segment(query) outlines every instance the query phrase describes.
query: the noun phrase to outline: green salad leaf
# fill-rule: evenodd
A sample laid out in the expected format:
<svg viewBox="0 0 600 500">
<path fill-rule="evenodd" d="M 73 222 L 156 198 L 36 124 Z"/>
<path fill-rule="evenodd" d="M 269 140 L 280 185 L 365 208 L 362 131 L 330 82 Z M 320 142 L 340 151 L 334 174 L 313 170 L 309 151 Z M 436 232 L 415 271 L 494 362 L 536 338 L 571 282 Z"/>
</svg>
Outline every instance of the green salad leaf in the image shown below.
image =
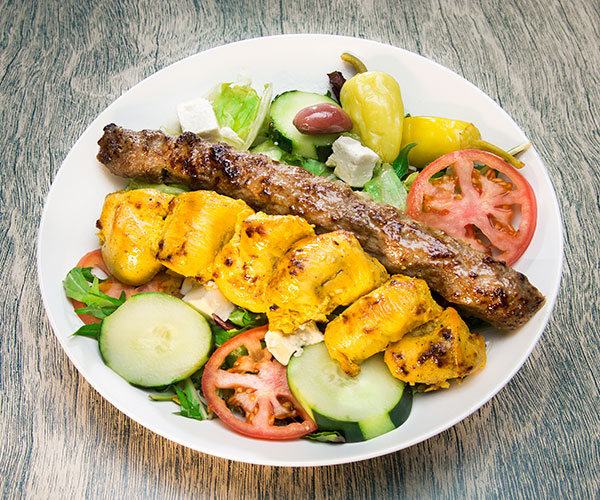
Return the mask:
<svg viewBox="0 0 600 500">
<path fill-rule="evenodd" d="M 272 84 L 265 85 L 261 98 L 252 87 L 250 82 L 232 82 L 219 84 L 209 94 L 208 99 L 212 105 L 220 127 L 226 127 L 230 129 L 243 141 L 241 149 L 248 149 L 252 144 L 265 124 L 272 96 Z"/>
<path fill-rule="evenodd" d="M 303 439 L 313 440 L 314 441 L 325 442 L 335 444 L 341 444 L 346 442 L 345 437 L 340 433 L 336 431 L 317 431 L 303 436 Z"/>
<path fill-rule="evenodd" d="M 325 163 L 319 161 L 314 159 L 306 158 L 296 154 L 286 152 L 273 143 L 272 139 L 267 139 L 251 149 L 253 153 L 260 153 L 270 157 L 272 159 L 288 165 L 292 165 L 301 167 L 315 175 L 332 179 L 336 178 L 333 173 L 333 169 L 327 167 Z"/>
<path fill-rule="evenodd" d="M 365 184 L 364 191 L 368 193 L 373 200 L 378 202 L 387 204 L 395 207 L 405 212 L 406 207 L 407 191 L 404 184 L 397 175 L 392 165 L 385 163 L 376 168 L 372 179 Z"/>
<path fill-rule="evenodd" d="M 181 410 L 177 413 L 182 416 L 199 420 L 205 420 L 209 418 L 209 415 L 205 404 L 201 399 L 191 378 L 187 377 L 184 381 L 184 386 L 182 391 L 176 384 L 173 387 L 177 395 L 177 402 L 181 405 Z"/>
<path fill-rule="evenodd" d="M 129 191 L 139 189 L 155 189 L 166 194 L 171 194 L 176 196 L 190 190 L 186 186 L 178 184 L 158 184 L 145 182 L 137 179 L 131 179 L 125 191 Z"/>
<path fill-rule="evenodd" d="M 251 328 L 263 325 L 267 323 L 266 315 L 263 313 L 254 313 L 241 307 L 237 307 L 229 316 L 228 321 L 232 322 L 237 326 L 244 328 Z"/>
<path fill-rule="evenodd" d="M 415 143 L 411 143 L 406 146 L 401 150 L 396 158 L 392 164 L 394 171 L 399 179 L 402 180 L 409 171 L 409 166 L 408 155 L 411 149 L 418 145 Z"/>
<path fill-rule="evenodd" d="M 63 282 L 63 286 L 68 297 L 74 300 L 84 303 L 86 307 L 76 309 L 75 312 L 81 314 L 90 315 L 102 320 L 111 314 L 121 305 L 125 302 L 126 297 L 123 291 L 119 298 L 114 298 L 104 293 L 100 290 L 99 285 L 101 280 L 91 272 L 92 267 L 74 267 L 67 275 Z M 100 332 L 100 323 L 89 325 L 84 325 L 73 334 L 75 335 L 97 338 Z"/>
</svg>

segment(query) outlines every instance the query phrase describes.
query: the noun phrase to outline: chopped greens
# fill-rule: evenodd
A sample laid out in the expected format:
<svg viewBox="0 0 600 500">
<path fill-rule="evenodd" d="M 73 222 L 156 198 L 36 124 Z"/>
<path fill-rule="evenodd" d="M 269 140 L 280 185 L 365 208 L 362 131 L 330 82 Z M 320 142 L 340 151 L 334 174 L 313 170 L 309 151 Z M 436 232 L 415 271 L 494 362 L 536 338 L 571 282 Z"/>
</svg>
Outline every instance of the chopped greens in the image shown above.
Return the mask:
<svg viewBox="0 0 600 500">
<path fill-rule="evenodd" d="M 205 420 L 209 418 L 206 405 L 201 399 L 191 378 L 189 377 L 184 380 L 184 386 L 183 390 L 179 389 L 175 384 L 173 387 L 177 395 L 177 402 L 180 404 L 181 408 L 179 415 L 198 420 Z"/>
<path fill-rule="evenodd" d="M 263 325 L 267 323 L 267 319 L 265 314 L 261 313 L 254 313 L 238 306 L 229 316 L 228 320 L 233 323 L 237 326 L 244 328 L 251 328 Z"/>
<path fill-rule="evenodd" d="M 336 431 L 317 431 L 306 435 L 302 437 L 304 439 L 335 444 L 341 444 L 346 442 L 345 437 L 340 433 Z"/>
<path fill-rule="evenodd" d="M 129 182 L 128 186 L 126 187 L 126 191 L 129 191 L 139 189 L 155 189 L 162 192 L 166 194 L 178 195 L 185 192 L 189 191 L 189 188 L 183 185 L 177 184 L 158 184 L 145 182 L 138 179 L 132 178 Z"/>
<path fill-rule="evenodd" d="M 384 163 L 376 168 L 372 179 L 364 185 L 364 189 L 374 201 L 391 205 L 403 211 L 406 209 L 407 190 L 404 184 L 397 176 L 392 165 Z"/>
<path fill-rule="evenodd" d="M 272 84 L 265 85 L 262 97 L 260 98 L 249 82 L 238 82 L 236 83 L 223 83 L 215 87 L 208 96 L 209 101 L 211 102 L 220 127 L 231 129 L 243 142 L 240 149 L 248 149 L 264 127 L 272 96 Z"/>
<path fill-rule="evenodd" d="M 229 316 L 228 321 L 238 327 L 237 329 L 226 329 L 219 325 L 213 325 L 212 329 L 215 346 L 219 347 L 232 338 L 252 328 L 264 325 L 267 323 L 266 315 L 262 313 L 254 313 L 238 306 Z"/>
<path fill-rule="evenodd" d="M 286 152 L 274 144 L 272 140 L 269 139 L 252 148 L 252 153 L 260 153 L 270 157 L 274 160 L 290 165 L 299 166 L 315 175 L 333 179 L 335 178 L 332 168 L 327 167 L 324 163 L 314 159 L 306 158 L 296 154 Z"/>
<path fill-rule="evenodd" d="M 119 298 L 114 298 L 102 292 L 99 287 L 100 279 L 91 273 L 92 267 L 74 267 L 67 275 L 63 282 L 63 286 L 68 297 L 74 300 L 84 303 L 87 307 L 75 309 L 76 314 L 90 315 L 102 320 L 114 312 L 118 307 L 124 303 L 126 298 L 124 291 Z M 73 334 L 76 335 L 98 338 L 100 331 L 100 323 L 89 325 L 85 325 Z"/>
<path fill-rule="evenodd" d="M 409 166 L 408 155 L 411 149 L 418 145 L 416 143 L 411 143 L 404 147 L 399 153 L 399 154 L 392 164 L 394 171 L 399 179 L 402 180 L 405 175 L 409 172 Z"/>
<path fill-rule="evenodd" d="M 171 385 L 164 388 L 165 393 L 155 394 L 149 394 L 150 399 L 157 402 L 164 401 L 172 401 L 179 405 L 181 409 L 177 414 L 189 418 L 200 420 L 204 420 L 211 419 L 214 415 L 208 410 L 206 402 L 201 394 L 198 393 L 198 389 L 193 379 L 196 375 L 186 378 L 183 382 L 183 389 L 176 385 Z"/>
</svg>

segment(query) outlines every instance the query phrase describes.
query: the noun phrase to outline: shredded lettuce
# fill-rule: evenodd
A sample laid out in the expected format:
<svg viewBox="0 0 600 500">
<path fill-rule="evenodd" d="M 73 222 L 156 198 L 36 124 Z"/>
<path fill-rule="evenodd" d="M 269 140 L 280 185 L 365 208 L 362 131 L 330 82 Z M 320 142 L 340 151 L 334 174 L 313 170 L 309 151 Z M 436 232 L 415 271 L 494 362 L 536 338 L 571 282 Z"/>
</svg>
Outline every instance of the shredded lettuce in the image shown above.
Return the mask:
<svg viewBox="0 0 600 500">
<path fill-rule="evenodd" d="M 139 189 L 155 189 L 162 192 L 166 194 L 178 195 L 189 190 L 186 186 L 178 184 L 158 184 L 145 182 L 137 179 L 131 179 L 125 191 L 129 191 Z"/>
<path fill-rule="evenodd" d="M 395 207 L 402 211 L 406 210 L 407 189 L 404 184 L 397 175 L 392 165 L 385 163 L 375 168 L 373 179 L 366 183 L 363 190 L 368 193 L 373 200 L 378 202 L 387 204 Z"/>
<path fill-rule="evenodd" d="M 235 135 L 229 133 L 227 138 L 236 142 L 238 137 L 242 142 L 241 149 L 248 149 L 254 142 L 266 120 L 272 96 L 272 84 L 265 85 L 262 96 L 258 95 L 249 82 L 236 82 L 234 83 L 223 83 L 216 86 L 207 97 L 212 105 L 220 127 L 230 129 Z"/>
<path fill-rule="evenodd" d="M 268 139 L 255 146 L 251 152 L 264 154 L 275 160 L 285 164 L 299 166 L 316 175 L 328 178 L 333 180 L 337 179 L 333 173 L 333 169 L 326 166 L 326 164 L 317 160 L 303 157 L 299 155 L 291 153 L 287 153 L 274 144 L 272 140 Z"/>
</svg>

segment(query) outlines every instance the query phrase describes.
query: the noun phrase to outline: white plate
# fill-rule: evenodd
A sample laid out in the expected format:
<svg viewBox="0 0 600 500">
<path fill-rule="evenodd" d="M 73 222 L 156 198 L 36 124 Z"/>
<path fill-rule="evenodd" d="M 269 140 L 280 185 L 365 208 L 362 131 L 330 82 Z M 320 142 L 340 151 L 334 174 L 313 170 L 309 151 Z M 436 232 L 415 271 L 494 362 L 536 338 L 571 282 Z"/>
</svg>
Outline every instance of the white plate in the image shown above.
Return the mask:
<svg viewBox="0 0 600 500">
<path fill-rule="evenodd" d="M 533 147 L 522 156 L 527 165 L 522 172 L 536 192 L 540 217 L 537 231 L 529 248 L 516 265 L 547 298 L 545 305 L 530 322 L 518 331 L 510 333 L 491 332 L 485 336 L 489 343 L 488 362 L 484 370 L 450 389 L 416 397 L 412 413 L 404 425 L 390 433 L 363 443 L 331 445 L 300 440 L 293 442 L 264 442 L 246 438 L 232 432 L 217 420 L 201 422 L 174 415 L 175 404 L 151 402 L 144 391 L 133 388 L 102 363 L 95 341 L 70 335 L 81 325 L 64 294 L 61 281 L 82 255 L 98 245 L 95 226 L 105 195 L 125 185 L 124 181 L 109 174 L 96 160 L 97 146 L 104 125 L 113 122 L 132 129 L 168 127 L 176 124 L 176 103 L 204 94 L 216 83 L 235 80 L 241 71 L 247 73 L 258 90 L 266 82 L 274 82 L 275 92 L 297 89 L 325 92 L 328 87 L 327 73 L 337 69 L 349 74 L 339 57 L 343 51 L 355 52 L 371 69 L 387 71 L 400 82 L 406 111 L 414 115 L 431 115 L 457 118 L 475 123 L 485 139 L 506 148 L 528 141 L 523 132 L 495 102 L 467 81 L 436 63 L 401 49 L 366 40 L 325 35 L 286 35 L 249 40 L 215 48 L 180 61 L 147 78 L 120 97 L 95 119 L 73 147 L 63 163 L 49 192 L 41 221 L 38 243 L 38 272 L 44 305 L 57 337 L 77 369 L 100 394 L 128 416 L 160 435 L 198 451 L 233 460 L 266 465 L 311 466 L 344 463 L 375 457 L 408 447 L 431 437 L 454 425 L 482 406 L 508 382 L 525 361 L 545 328 L 558 291 L 562 265 L 562 227 L 556 196 L 544 166 Z"/>
</svg>

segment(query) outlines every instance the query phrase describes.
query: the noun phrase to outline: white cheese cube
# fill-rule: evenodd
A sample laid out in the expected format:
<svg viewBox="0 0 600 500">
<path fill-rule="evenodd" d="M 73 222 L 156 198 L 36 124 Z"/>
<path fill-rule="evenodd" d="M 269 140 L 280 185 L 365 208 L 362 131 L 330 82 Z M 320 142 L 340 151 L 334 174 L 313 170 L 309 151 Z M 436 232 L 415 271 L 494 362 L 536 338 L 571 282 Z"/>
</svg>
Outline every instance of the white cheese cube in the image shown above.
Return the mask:
<svg viewBox="0 0 600 500">
<path fill-rule="evenodd" d="M 219 124 L 211 103 L 206 98 L 199 98 L 182 103 L 177 106 L 177 111 L 182 131 L 189 131 L 197 134 L 207 140 L 219 140 L 221 136 L 219 130 Z"/>
<path fill-rule="evenodd" d="M 370 149 L 364 146 L 358 141 L 350 137 L 345 136 L 341 136 L 332 144 L 333 153 L 328 159 L 326 163 L 329 166 L 335 166 L 334 174 L 352 187 L 361 187 L 372 178 L 374 168 L 377 163 L 381 161 L 378 155 Z"/>
<path fill-rule="evenodd" d="M 214 282 L 210 281 L 203 286 L 198 286 L 191 289 L 183 298 L 183 300 L 211 319 L 213 314 L 217 316 L 224 321 L 228 319 L 231 313 L 235 310 L 236 306 L 225 297 L 220 291 Z"/>
<path fill-rule="evenodd" d="M 324 336 L 312 320 L 303 324 L 290 334 L 285 334 L 279 331 L 273 330 L 269 330 L 265 336 L 265 340 L 267 348 L 277 361 L 284 365 L 287 365 L 292 355 L 299 356 L 302 352 L 302 347 L 308 345 L 318 343 L 324 340 Z"/>
</svg>

